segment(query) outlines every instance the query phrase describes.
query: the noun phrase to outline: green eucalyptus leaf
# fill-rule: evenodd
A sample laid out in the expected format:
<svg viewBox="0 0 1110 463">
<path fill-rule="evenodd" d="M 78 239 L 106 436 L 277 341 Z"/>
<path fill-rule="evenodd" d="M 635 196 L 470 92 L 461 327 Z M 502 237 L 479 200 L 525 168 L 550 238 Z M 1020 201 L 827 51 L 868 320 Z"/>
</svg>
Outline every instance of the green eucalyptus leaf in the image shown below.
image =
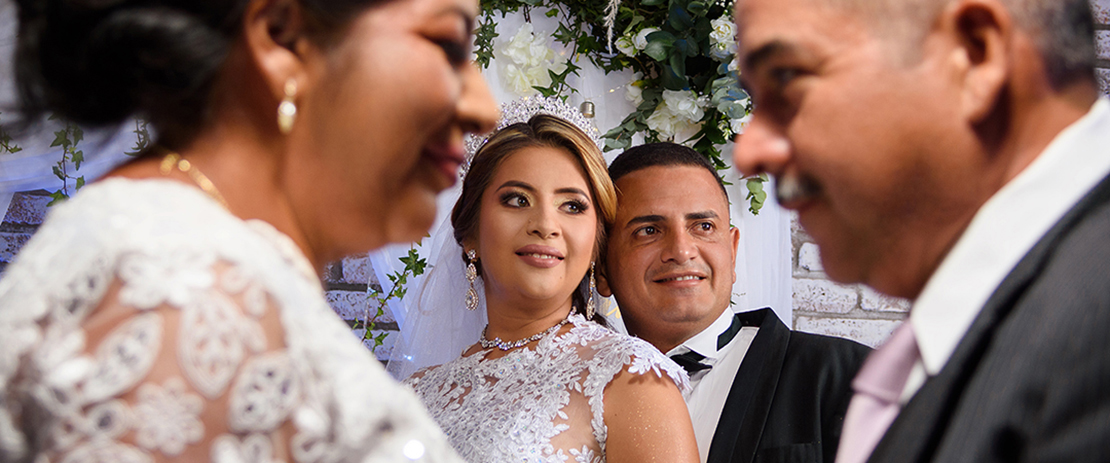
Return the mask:
<svg viewBox="0 0 1110 463">
<path fill-rule="evenodd" d="M 688 4 L 686 8 L 691 14 L 699 16 L 704 15 L 708 12 L 709 6 L 707 3 L 700 1 L 693 1 Z"/>
<path fill-rule="evenodd" d="M 686 57 L 680 54 L 672 54 L 668 62 L 671 70 L 676 76 L 685 76 L 686 72 Z"/>
<path fill-rule="evenodd" d="M 673 4 L 670 10 L 668 18 L 668 23 L 675 31 L 682 32 L 687 30 L 694 26 L 695 22 L 692 16 L 682 7 L 676 4 Z"/>
<path fill-rule="evenodd" d="M 664 4 L 668 0 L 644 0 L 639 3 L 643 6 L 656 6 Z"/>
<path fill-rule="evenodd" d="M 672 90 L 683 90 L 689 87 L 689 83 L 684 75 L 676 73 L 672 66 L 667 65 L 663 65 L 660 73 L 661 75 L 661 84 L 665 89 Z"/>
<path fill-rule="evenodd" d="M 670 46 L 660 41 L 656 41 L 654 42 L 649 42 L 645 48 L 644 53 L 651 57 L 653 59 L 660 62 L 665 61 L 670 53 Z"/>
</svg>

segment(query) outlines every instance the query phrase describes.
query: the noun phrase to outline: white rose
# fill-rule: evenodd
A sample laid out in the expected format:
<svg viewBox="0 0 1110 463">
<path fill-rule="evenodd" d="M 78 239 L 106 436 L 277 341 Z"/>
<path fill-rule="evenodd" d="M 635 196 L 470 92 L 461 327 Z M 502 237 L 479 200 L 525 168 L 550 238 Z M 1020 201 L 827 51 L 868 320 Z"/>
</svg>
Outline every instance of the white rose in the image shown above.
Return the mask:
<svg viewBox="0 0 1110 463">
<path fill-rule="evenodd" d="M 712 30 L 710 34 L 711 43 L 722 43 L 735 42 L 735 26 L 730 18 L 724 16 L 720 18 L 712 20 L 711 23 Z"/>
<path fill-rule="evenodd" d="M 626 87 L 626 92 L 625 96 L 627 100 L 637 107 L 643 102 L 642 93 L 642 88 L 634 82 L 630 82 Z"/>
<path fill-rule="evenodd" d="M 542 65 L 555 58 L 555 52 L 551 48 L 547 46 L 547 41 L 545 36 L 541 35 L 534 38 L 530 46 L 528 66 L 537 66 Z"/>
<path fill-rule="evenodd" d="M 547 87 L 551 86 L 552 80 L 550 75 L 548 72 L 549 67 L 542 65 L 528 68 L 524 71 L 530 81 L 532 86 Z"/>
<path fill-rule="evenodd" d="M 710 33 L 710 46 L 708 52 L 710 56 L 720 61 L 724 61 L 731 58 L 736 52 L 737 48 L 734 23 L 728 17 L 722 17 L 711 21 L 712 30 Z"/>
<path fill-rule="evenodd" d="M 672 113 L 677 116 L 685 119 L 690 122 L 696 122 L 701 120 L 704 115 L 704 103 L 698 99 L 696 94 L 692 91 L 679 91 L 663 90 L 663 97 L 664 102 Z"/>
<path fill-rule="evenodd" d="M 659 105 L 655 110 L 645 121 L 649 128 L 659 133 L 662 138 L 667 139 L 673 138 L 676 130 L 676 118 L 668 109 L 665 102 Z"/>
<path fill-rule="evenodd" d="M 647 44 L 647 36 L 650 34 L 659 30 L 658 28 L 651 27 L 649 28 L 644 28 L 637 34 L 633 40 L 633 44 L 637 50 L 642 51 L 646 48 Z"/>
<path fill-rule="evenodd" d="M 517 66 L 513 64 L 507 64 L 505 68 L 505 86 L 514 93 L 521 96 L 529 96 L 538 92 L 533 87 L 533 83 L 529 75 Z"/>
<path fill-rule="evenodd" d="M 515 35 L 510 40 L 502 50 L 503 54 L 516 65 L 521 66 L 527 65 L 533 59 L 532 56 L 531 46 L 533 41 L 533 29 L 531 23 L 525 23 Z"/>
<path fill-rule="evenodd" d="M 730 125 L 731 131 L 735 134 L 742 134 L 753 117 L 749 114 L 742 118 L 738 119 L 734 119 L 730 120 Z"/>
<path fill-rule="evenodd" d="M 614 44 L 619 51 L 624 54 L 631 57 L 636 55 L 637 51 L 635 47 L 634 41 L 633 37 L 628 35 L 624 35 L 615 40 Z"/>
</svg>

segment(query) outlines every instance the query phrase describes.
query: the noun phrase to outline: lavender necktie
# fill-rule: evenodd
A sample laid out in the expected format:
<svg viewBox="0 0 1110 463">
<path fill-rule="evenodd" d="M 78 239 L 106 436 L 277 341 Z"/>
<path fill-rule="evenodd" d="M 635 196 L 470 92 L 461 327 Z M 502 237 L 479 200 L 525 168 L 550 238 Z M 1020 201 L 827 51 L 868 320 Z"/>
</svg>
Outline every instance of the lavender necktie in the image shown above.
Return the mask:
<svg viewBox="0 0 1110 463">
<path fill-rule="evenodd" d="M 875 447 L 901 409 L 899 400 L 912 368 L 920 355 L 913 331 L 908 320 L 893 332 L 888 341 L 870 355 L 853 381 L 852 386 L 855 392 L 847 410 L 835 463 L 863 463 L 869 458 Z"/>
</svg>

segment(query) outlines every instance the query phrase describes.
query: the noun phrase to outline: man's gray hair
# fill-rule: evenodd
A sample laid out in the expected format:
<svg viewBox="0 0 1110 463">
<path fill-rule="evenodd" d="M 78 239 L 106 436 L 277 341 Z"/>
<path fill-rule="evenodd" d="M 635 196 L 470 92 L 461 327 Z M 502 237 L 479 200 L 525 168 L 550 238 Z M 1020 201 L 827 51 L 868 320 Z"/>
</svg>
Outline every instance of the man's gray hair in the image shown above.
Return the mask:
<svg viewBox="0 0 1110 463">
<path fill-rule="evenodd" d="M 1045 62 L 1050 83 L 1058 89 L 1068 84 L 1083 80 L 1093 82 L 1096 62 L 1094 23 L 1089 0 L 998 0 L 1007 7 L 1017 27 L 1028 32 L 1033 38 Z M 854 13 L 862 13 L 881 30 L 909 34 L 909 38 L 918 44 L 931 23 L 952 0 L 823 0 L 835 6 L 845 7 Z"/>
</svg>

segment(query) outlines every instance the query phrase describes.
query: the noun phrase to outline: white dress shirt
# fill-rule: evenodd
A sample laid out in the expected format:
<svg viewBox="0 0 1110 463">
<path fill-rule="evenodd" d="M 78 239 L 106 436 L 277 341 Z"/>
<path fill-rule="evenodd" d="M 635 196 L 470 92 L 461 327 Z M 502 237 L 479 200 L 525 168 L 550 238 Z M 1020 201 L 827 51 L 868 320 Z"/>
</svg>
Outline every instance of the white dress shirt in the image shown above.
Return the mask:
<svg viewBox="0 0 1110 463">
<path fill-rule="evenodd" d="M 708 453 L 721 413 L 737 371 L 758 330 L 758 327 L 743 327 L 730 342 L 718 350 L 717 345 L 718 336 L 730 328 L 735 313 L 731 310 L 724 310 L 718 318 L 706 329 L 666 353 L 670 356 L 692 351 L 706 357 L 700 362 L 711 366 L 711 369 L 696 372 L 690 376 L 691 389 L 684 396 L 692 422 L 701 462 L 706 463 Z"/>
<path fill-rule="evenodd" d="M 921 355 L 904 388 L 901 399 L 904 404 L 915 394 L 927 377 L 937 374 L 944 366 L 990 296 L 1021 259 L 1082 197 L 1110 172 L 1110 102 L 1101 97 L 1086 115 L 1062 131 L 1030 165 L 985 203 L 927 283 L 909 315 Z"/>
</svg>

